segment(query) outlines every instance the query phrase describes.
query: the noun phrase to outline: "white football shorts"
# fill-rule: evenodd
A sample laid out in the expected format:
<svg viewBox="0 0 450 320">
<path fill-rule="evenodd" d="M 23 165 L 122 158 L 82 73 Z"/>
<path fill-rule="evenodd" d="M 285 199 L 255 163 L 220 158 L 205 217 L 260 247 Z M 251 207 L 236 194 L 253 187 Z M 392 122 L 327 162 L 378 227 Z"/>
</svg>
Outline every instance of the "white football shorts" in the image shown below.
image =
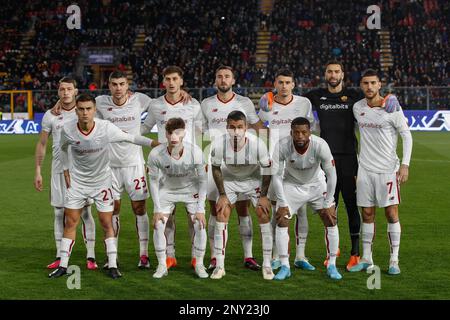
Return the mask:
<svg viewBox="0 0 450 320">
<path fill-rule="evenodd" d="M 89 187 L 83 186 L 78 184 L 72 180 L 71 185 L 66 191 L 64 205 L 65 208 L 74 209 L 80 209 L 84 207 L 88 203 L 92 200 L 96 207 L 98 212 L 112 212 L 114 208 L 114 203 L 112 187 L 110 179 L 107 181 L 102 182 L 104 183 L 100 183 L 95 187 Z"/>
<path fill-rule="evenodd" d="M 358 171 L 356 184 L 357 198 L 357 205 L 363 207 L 375 207 L 384 208 L 392 205 L 396 205 L 400 203 L 400 189 L 397 178 L 396 172 L 390 173 L 376 173 L 368 171 L 360 165 Z"/>
<path fill-rule="evenodd" d="M 117 167 L 111 168 L 112 174 L 112 180 L 113 194 L 114 200 L 120 200 L 122 192 L 125 190 L 129 196 L 132 201 L 140 201 L 149 198 L 149 193 L 148 182 L 144 165 L 136 165 L 138 166 L 124 167 Z"/>
</svg>

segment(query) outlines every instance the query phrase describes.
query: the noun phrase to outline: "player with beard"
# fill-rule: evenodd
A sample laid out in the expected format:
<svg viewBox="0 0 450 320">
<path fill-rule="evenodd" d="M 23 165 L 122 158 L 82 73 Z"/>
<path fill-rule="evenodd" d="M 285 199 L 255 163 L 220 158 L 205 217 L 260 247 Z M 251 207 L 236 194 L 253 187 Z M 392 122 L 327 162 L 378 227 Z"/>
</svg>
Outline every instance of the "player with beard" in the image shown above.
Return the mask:
<svg viewBox="0 0 450 320">
<path fill-rule="evenodd" d="M 240 111 L 244 113 L 248 122 L 249 128 L 258 131 L 264 127 L 256 113 L 254 105 L 249 98 L 237 94 L 233 92 L 232 88 L 235 83 L 235 79 L 233 69 L 228 66 L 221 66 L 216 70 L 215 77 L 215 85 L 218 90 L 217 94 L 207 98 L 202 101 L 201 106 L 206 127 L 205 129 L 208 133 L 213 143 L 214 138 L 222 135 L 226 133 L 227 118 L 230 112 L 235 111 Z M 249 201 L 244 198 L 239 198 L 236 204 L 236 211 L 238 215 L 239 227 L 239 232 L 241 236 L 244 252 L 244 266 L 252 270 L 260 270 L 261 268 L 254 258 L 252 250 L 253 232 L 253 223 L 248 211 Z M 209 167 L 208 174 L 208 193 L 207 197 L 210 203 L 211 212 L 208 225 L 208 234 L 211 252 L 211 260 L 209 268 L 211 270 L 216 267 L 216 260 L 214 256 L 214 233 L 217 215 L 215 202 L 218 196 L 218 191 L 213 179 L 211 167 Z"/>
<path fill-rule="evenodd" d="M 225 274 L 225 267 L 224 263 L 228 236 L 228 223 L 231 211 L 238 198 L 243 195 L 250 199 L 255 209 L 261 232 L 263 259 L 262 273 L 265 280 L 272 280 L 274 276 L 270 264 L 272 252 L 273 238 L 270 223 L 270 202 L 267 197 L 267 193 L 271 180 L 271 160 L 265 143 L 259 137 L 247 132 L 248 124 L 244 113 L 240 111 L 233 111 L 227 117 L 227 133 L 215 139 L 211 149 L 211 163 L 213 178 L 218 191 L 216 205 L 217 218 L 214 236 L 214 252 L 217 263 L 216 267 L 211 275 L 211 279 L 221 279 Z"/>
<path fill-rule="evenodd" d="M 336 206 L 338 206 L 339 200 L 339 195 L 341 192 L 346 208 L 348 217 L 351 242 L 351 255 L 347 265 L 347 270 L 358 264 L 360 255 L 359 244 L 361 221 L 360 215 L 356 202 L 356 177 L 358 168 L 357 151 L 357 141 L 355 133 L 355 119 L 353 113 L 353 105 L 364 97 L 363 93 L 359 90 L 347 88 L 343 86 L 344 72 L 344 68 L 341 62 L 333 60 L 328 62 L 325 67 L 325 79 L 327 84 L 327 88 L 320 88 L 309 92 L 305 95 L 311 102 L 317 113 L 320 129 L 320 135 L 329 145 L 336 164 L 337 178 L 336 190 L 334 195 Z M 399 109 L 398 101 L 394 95 L 388 95 L 383 102 L 383 106 L 387 112 L 392 112 Z M 328 262 L 328 256 L 324 263 L 326 266 Z"/>
<path fill-rule="evenodd" d="M 399 253 L 401 230 L 399 219 L 400 185 L 408 180 L 413 140 L 406 119 L 402 111 L 388 114 L 382 108 L 383 97 L 380 95 L 381 83 L 378 73 L 374 70 L 369 69 L 362 75 L 361 84 L 365 97 L 354 105 L 353 112 L 359 126 L 361 146 L 359 156 L 359 163 L 357 185 L 357 203 L 362 209 L 363 224 L 362 229 L 363 256 L 359 264 L 353 267 L 348 271 L 355 272 L 365 270 L 373 266 L 372 249 L 375 236 L 375 220 L 376 206 L 384 209 L 388 224 L 387 230 L 390 247 L 390 258 L 388 274 L 393 275 L 400 275 L 399 260 Z M 399 134 L 401 137 L 403 150 L 401 163 L 396 153 Z"/>
</svg>

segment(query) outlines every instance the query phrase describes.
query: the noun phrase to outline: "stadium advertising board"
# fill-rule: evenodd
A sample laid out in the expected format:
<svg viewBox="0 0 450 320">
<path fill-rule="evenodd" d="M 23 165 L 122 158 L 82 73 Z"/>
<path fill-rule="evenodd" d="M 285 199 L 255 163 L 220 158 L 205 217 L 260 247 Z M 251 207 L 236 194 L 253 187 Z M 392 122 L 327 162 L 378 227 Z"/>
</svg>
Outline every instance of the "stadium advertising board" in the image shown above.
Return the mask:
<svg viewBox="0 0 450 320">
<path fill-rule="evenodd" d="M 409 124 L 411 131 L 450 131 L 450 111 L 444 110 L 439 111 L 405 110 L 404 112 Z M 38 134 L 41 129 L 41 123 L 43 114 L 36 113 L 34 120 L 17 119 L 11 120 L 4 120 L 0 121 L 0 134 Z M 152 132 L 157 132 L 156 125 L 152 130 Z M 143 114 L 143 119 L 146 117 Z"/>
</svg>

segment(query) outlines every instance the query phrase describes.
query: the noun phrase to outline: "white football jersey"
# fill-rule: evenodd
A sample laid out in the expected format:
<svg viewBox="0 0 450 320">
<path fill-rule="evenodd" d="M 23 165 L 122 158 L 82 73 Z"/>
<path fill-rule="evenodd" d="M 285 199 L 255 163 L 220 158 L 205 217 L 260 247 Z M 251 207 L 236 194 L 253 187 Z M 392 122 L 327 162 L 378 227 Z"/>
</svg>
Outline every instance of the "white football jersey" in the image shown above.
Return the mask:
<svg viewBox="0 0 450 320">
<path fill-rule="evenodd" d="M 50 110 L 46 111 L 42 120 L 42 130 L 47 132 L 52 135 L 52 157 L 52 173 L 63 173 L 63 166 L 60 162 L 59 158 L 60 146 L 60 141 L 61 133 L 62 129 L 65 124 L 74 120 L 78 119 L 75 110 L 75 106 L 70 110 L 66 110 L 62 109 L 60 116 L 53 115 Z M 70 164 L 72 159 L 69 157 Z"/>
<path fill-rule="evenodd" d="M 309 99 L 301 96 L 293 95 L 290 103 L 284 104 L 274 101 L 270 111 L 266 111 L 260 110 L 258 115 L 262 122 L 267 122 L 270 129 L 270 140 L 269 149 L 272 153 L 274 147 L 279 141 L 285 137 L 290 136 L 291 124 L 292 120 L 298 117 L 303 117 L 308 119 L 311 124 L 311 128 L 313 128 L 314 120 L 314 116 L 312 110 L 312 105 Z"/>
<path fill-rule="evenodd" d="M 147 164 L 149 169 L 149 175 L 151 179 L 159 179 L 160 183 L 160 189 L 164 189 L 167 191 L 177 193 L 194 192 L 194 190 L 198 190 L 199 177 L 206 176 L 206 169 L 202 150 L 198 146 L 183 141 L 183 151 L 181 157 L 178 159 L 174 159 L 169 153 L 167 143 L 160 144 L 151 151 L 149 155 Z"/>
<path fill-rule="evenodd" d="M 390 173 L 398 170 L 400 163 L 396 152 L 398 133 L 409 132 L 409 128 L 406 119 L 402 110 L 397 112 L 387 113 L 383 108 L 373 107 L 369 107 L 365 98 L 354 104 L 353 108 L 353 112 L 358 124 L 360 133 L 360 143 L 359 164 L 367 170 L 376 173 Z M 410 165 L 408 160 L 406 164 Z"/>
<path fill-rule="evenodd" d="M 226 121 L 230 112 L 239 110 L 246 115 L 248 124 L 256 124 L 259 120 L 253 103 L 249 98 L 233 93 L 233 97 L 228 101 L 221 101 L 217 94 L 207 98 L 202 101 L 201 106 L 204 118 L 205 126 L 204 131 L 208 131 L 211 139 L 218 136 L 226 133 Z"/>
<path fill-rule="evenodd" d="M 211 149 L 211 164 L 214 166 L 221 166 L 222 173 L 224 181 L 245 180 L 259 179 L 264 168 L 271 168 L 271 162 L 267 148 L 264 142 L 259 138 L 251 133 L 247 132 L 245 137 L 246 141 L 245 145 L 237 152 L 233 150 L 232 142 L 228 133 L 216 138 Z"/>
<path fill-rule="evenodd" d="M 152 99 L 146 95 L 141 93 L 133 93 L 128 99 L 124 105 L 119 106 L 114 103 L 112 97 L 108 95 L 103 95 L 96 97 L 97 117 L 111 122 L 125 132 L 135 135 L 140 135 L 141 117 L 142 112 L 147 111 L 147 110 Z M 109 143 L 110 161 L 111 167 L 127 167 L 140 165 L 144 163 L 144 160 L 141 146 L 135 145 L 131 145 L 126 142 Z"/>
<path fill-rule="evenodd" d="M 150 146 L 151 140 L 147 138 L 138 136 L 136 137 L 124 132 L 108 120 L 95 119 L 94 125 L 90 132 L 86 134 L 82 132 L 79 128 L 77 120 L 67 123 L 62 130 L 60 144 L 61 150 L 60 157 L 65 169 L 70 169 L 70 173 L 71 179 L 79 185 L 89 187 L 94 187 L 103 183 L 111 178 L 111 174 L 108 145 L 109 143 L 114 142 L 126 141 Z M 69 145 L 72 153 L 73 167 L 66 167 L 67 152 Z"/>
<path fill-rule="evenodd" d="M 308 184 L 317 182 L 323 179 L 324 174 L 321 168 L 321 165 L 324 170 L 334 166 L 334 160 L 329 147 L 325 140 L 315 135 L 311 135 L 309 145 L 305 153 L 303 154 L 298 153 L 293 144 L 292 137 L 284 137 L 275 147 L 273 157 L 275 174 L 281 175 L 284 167 L 284 181 L 295 184 Z"/>
<path fill-rule="evenodd" d="M 171 118 L 182 118 L 186 124 L 186 134 L 183 141 L 192 143 L 196 143 L 196 139 L 195 135 L 196 131 L 201 132 L 202 128 L 202 120 L 203 122 L 202 114 L 199 102 L 194 98 L 188 103 L 184 105 L 181 99 L 173 105 L 167 100 L 165 94 L 151 101 L 148 109 L 148 113 L 144 123 L 146 127 L 151 129 L 156 123 L 158 131 L 158 141 L 162 143 L 166 142 L 165 127 L 166 122 Z"/>
</svg>

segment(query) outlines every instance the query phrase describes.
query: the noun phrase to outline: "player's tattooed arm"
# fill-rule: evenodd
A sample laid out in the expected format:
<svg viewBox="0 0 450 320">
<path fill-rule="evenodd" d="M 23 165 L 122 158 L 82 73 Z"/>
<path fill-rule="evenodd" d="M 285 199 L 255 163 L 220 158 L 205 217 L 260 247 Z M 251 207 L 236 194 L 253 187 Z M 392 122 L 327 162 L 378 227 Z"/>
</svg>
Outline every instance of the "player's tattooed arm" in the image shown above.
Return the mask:
<svg viewBox="0 0 450 320">
<path fill-rule="evenodd" d="M 219 194 L 219 198 L 217 201 L 216 206 L 216 210 L 218 214 L 223 214 L 224 211 L 227 206 L 231 206 L 231 204 L 227 196 L 225 191 L 223 177 L 220 166 L 216 166 L 212 165 L 212 172 L 215 183 L 218 189 Z"/>
<path fill-rule="evenodd" d="M 263 175 L 262 177 L 261 192 L 260 196 L 263 197 L 267 197 L 268 191 L 271 181 L 272 176 L 270 175 Z"/>
<path fill-rule="evenodd" d="M 226 195 L 224 187 L 224 184 L 222 172 L 220 166 L 218 166 L 212 165 L 212 172 L 215 183 L 218 189 L 219 195 Z"/>
</svg>

